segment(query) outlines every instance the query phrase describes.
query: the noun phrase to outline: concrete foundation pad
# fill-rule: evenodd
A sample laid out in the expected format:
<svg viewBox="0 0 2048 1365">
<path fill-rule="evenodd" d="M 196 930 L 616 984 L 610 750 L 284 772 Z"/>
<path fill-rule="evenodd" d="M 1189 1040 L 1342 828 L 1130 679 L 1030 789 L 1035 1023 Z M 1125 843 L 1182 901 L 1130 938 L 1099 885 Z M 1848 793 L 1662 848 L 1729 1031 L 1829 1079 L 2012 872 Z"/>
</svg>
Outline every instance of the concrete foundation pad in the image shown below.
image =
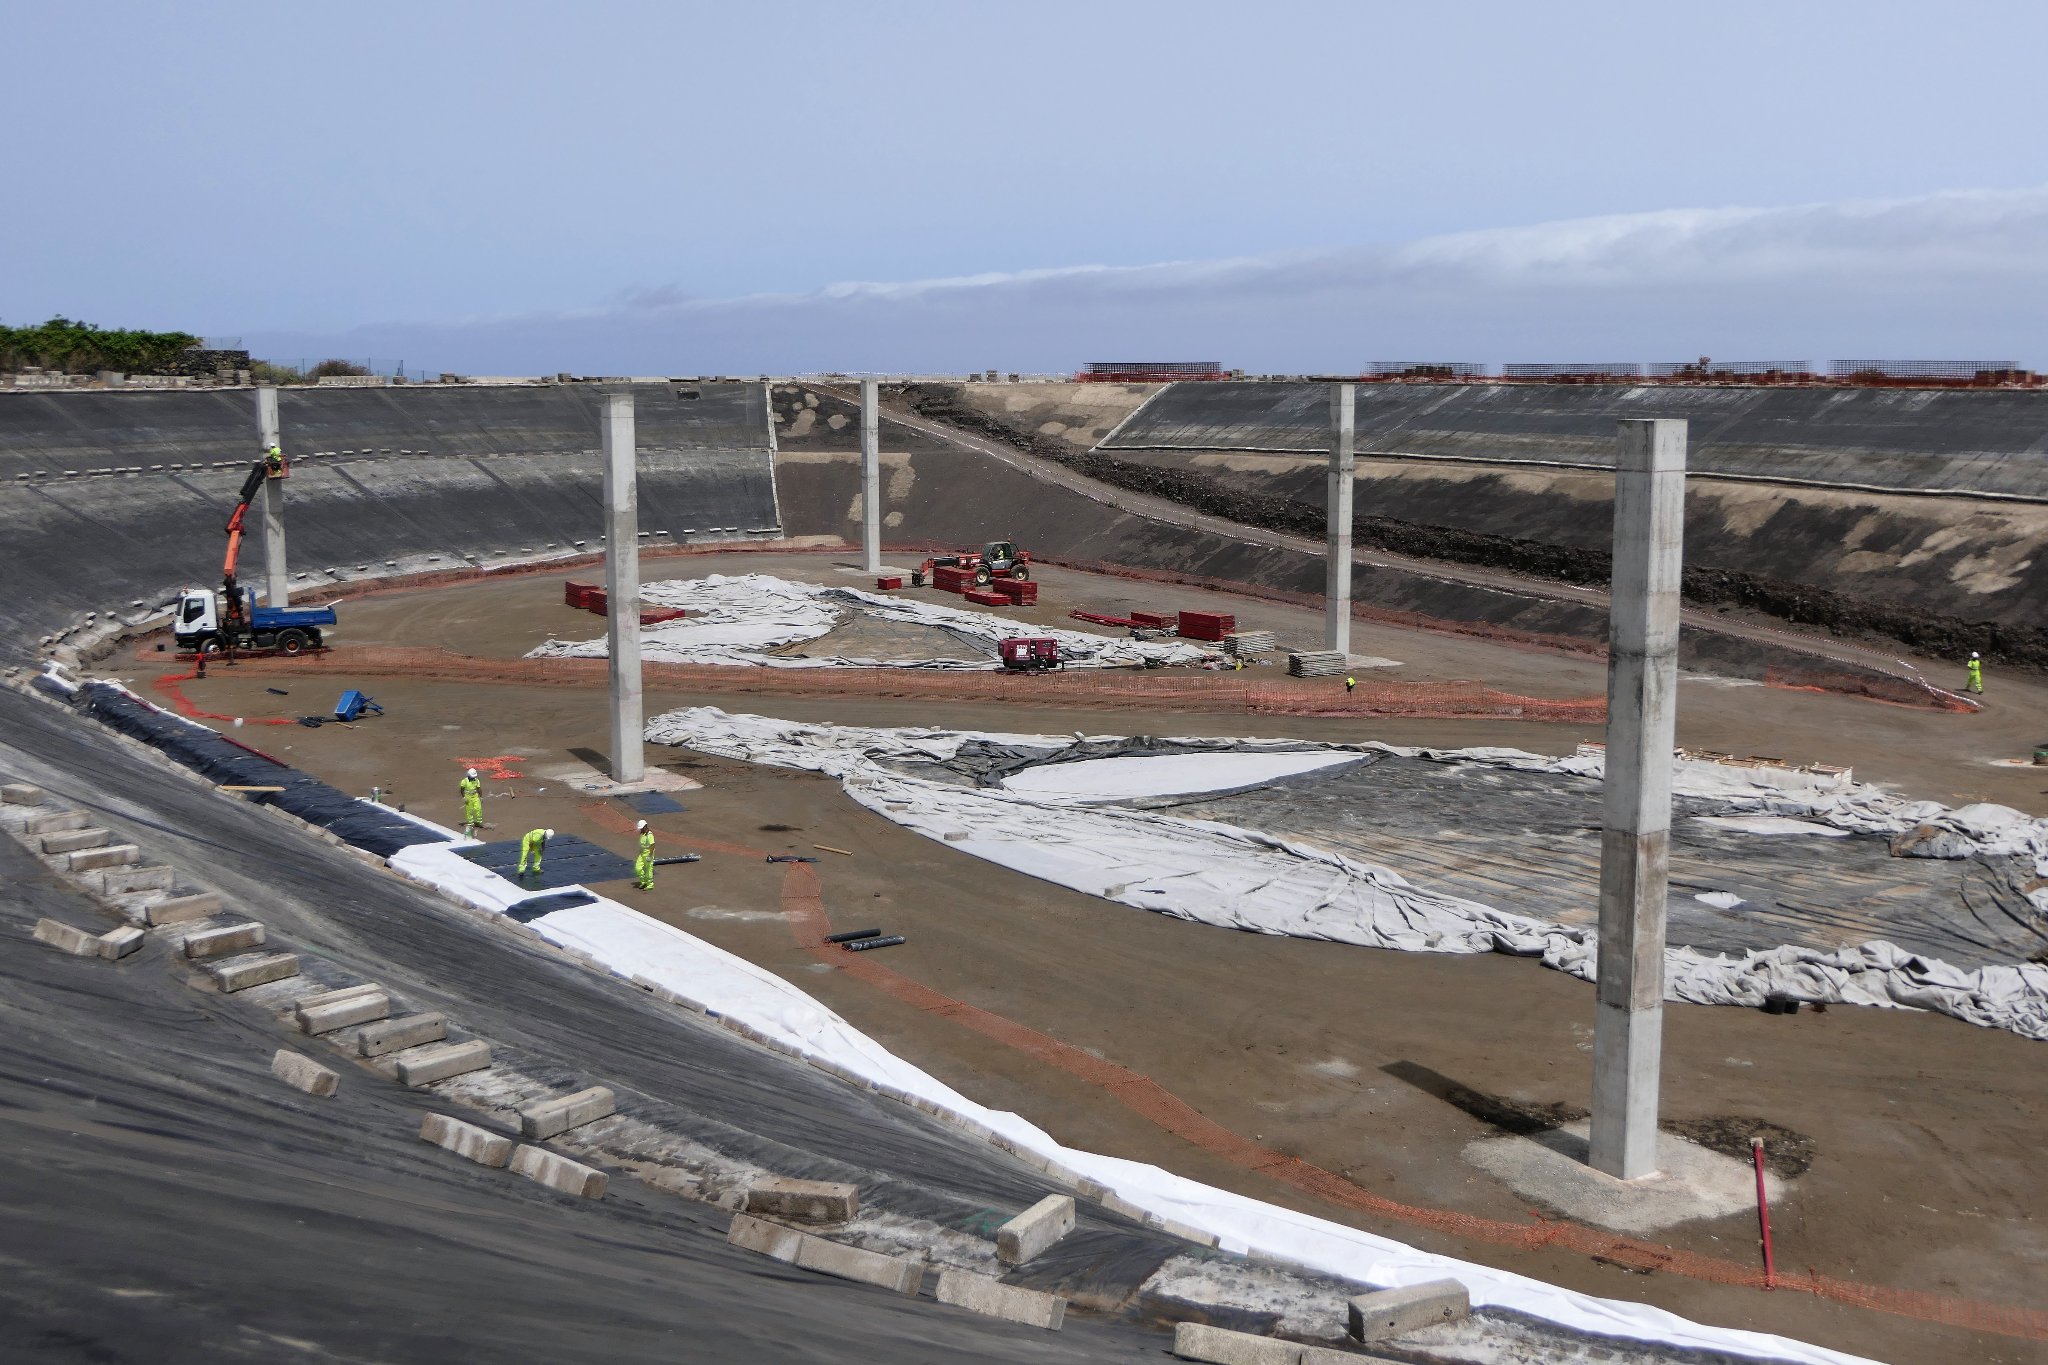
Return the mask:
<svg viewBox="0 0 2048 1365">
<path fill-rule="evenodd" d="M 367 1024 L 357 1036 L 358 1055 L 369 1058 L 445 1040 L 448 1026 L 445 1015 L 438 1013 L 424 1013 Z"/>
<path fill-rule="evenodd" d="M 52 919 L 40 919 L 34 927 L 33 936 L 36 940 L 73 956 L 99 956 L 99 936 Z"/>
<path fill-rule="evenodd" d="M 607 1173 L 537 1147 L 521 1146 L 512 1154 L 508 1169 L 558 1192 L 594 1199 L 602 1197 L 608 1183 Z"/>
<path fill-rule="evenodd" d="M 998 1260 L 1005 1264 L 1018 1265 L 1033 1259 L 1070 1232 L 1075 1225 L 1075 1203 L 1071 1196 L 1053 1195 L 1047 1197 L 999 1227 L 996 1236 Z"/>
<path fill-rule="evenodd" d="M 994 1278 L 963 1270 L 952 1269 L 941 1272 L 934 1295 L 939 1302 L 1025 1325 L 1057 1331 L 1063 1326 L 1066 1300 L 1053 1294 L 1007 1285 Z"/>
<path fill-rule="evenodd" d="M 1464 1158 L 1518 1192 L 1580 1222 L 1618 1232 L 1642 1235 L 1687 1222 L 1721 1217 L 1755 1208 L 1755 1174 L 1750 1162 L 1720 1154 L 1668 1133 L 1659 1134 L 1659 1174 L 1634 1181 L 1619 1180 L 1587 1166 L 1589 1123 L 1582 1120 L 1534 1135 L 1483 1139 L 1465 1147 Z M 1780 1201 L 1787 1187 L 1778 1177 L 1766 1173 L 1766 1190 L 1773 1205 Z"/>
<path fill-rule="evenodd" d="M 545 1139 L 612 1115 L 614 1111 L 614 1093 L 605 1087 L 592 1087 L 569 1095 L 536 1102 L 517 1109 L 522 1136 L 531 1139 Z"/>
<path fill-rule="evenodd" d="M 629 782 L 618 782 L 588 766 L 570 765 L 549 770 L 540 774 L 565 783 L 586 794 L 608 797 L 650 792 L 701 790 L 702 784 L 694 779 L 663 769 L 648 769 L 642 778 Z"/>
<path fill-rule="evenodd" d="M 275 1053 L 271 1067 L 273 1074 L 295 1088 L 314 1096 L 327 1097 L 336 1093 L 340 1077 L 337 1073 L 296 1052 L 280 1049 Z"/>
<path fill-rule="evenodd" d="M 848 1183 L 814 1181 L 767 1175 L 754 1181 L 747 1190 L 745 1207 L 747 1212 L 816 1223 L 845 1222 L 855 1217 L 859 1208 L 858 1186 Z"/>
<path fill-rule="evenodd" d="M 515 1144 L 510 1137 L 494 1133 L 472 1124 L 441 1114 L 429 1114 L 424 1117 L 419 1138 L 486 1167 L 505 1168 L 510 1161 Z"/>
<path fill-rule="evenodd" d="M 99 955 L 106 960 L 117 960 L 138 951 L 143 945 L 146 935 L 141 929 L 131 926 L 125 926 L 100 935 L 97 941 Z"/>
</svg>

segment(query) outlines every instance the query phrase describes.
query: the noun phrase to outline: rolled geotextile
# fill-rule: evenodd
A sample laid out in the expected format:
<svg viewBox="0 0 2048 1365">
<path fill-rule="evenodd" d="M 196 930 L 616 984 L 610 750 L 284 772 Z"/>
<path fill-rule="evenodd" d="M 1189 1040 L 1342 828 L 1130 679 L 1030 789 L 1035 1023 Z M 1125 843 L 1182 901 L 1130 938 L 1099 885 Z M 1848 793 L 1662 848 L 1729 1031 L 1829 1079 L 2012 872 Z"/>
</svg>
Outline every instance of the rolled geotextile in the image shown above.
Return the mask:
<svg viewBox="0 0 2048 1365">
<path fill-rule="evenodd" d="M 841 946 L 845 951 L 863 951 L 894 946 L 906 942 L 905 936 L 897 936 L 877 937 L 845 942 Z"/>
<path fill-rule="evenodd" d="M 879 937 L 882 931 L 878 929 L 864 929 L 825 936 L 825 941 L 833 943 L 845 943 L 856 940 Z"/>
</svg>

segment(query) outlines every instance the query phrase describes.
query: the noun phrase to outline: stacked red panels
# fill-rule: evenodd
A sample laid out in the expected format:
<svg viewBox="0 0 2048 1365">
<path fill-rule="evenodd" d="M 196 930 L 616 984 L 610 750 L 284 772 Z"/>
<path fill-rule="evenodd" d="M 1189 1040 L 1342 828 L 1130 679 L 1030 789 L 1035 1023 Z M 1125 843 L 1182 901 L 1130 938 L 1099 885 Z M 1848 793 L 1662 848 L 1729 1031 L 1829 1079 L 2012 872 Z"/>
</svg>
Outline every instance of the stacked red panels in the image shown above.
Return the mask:
<svg viewBox="0 0 2048 1365">
<path fill-rule="evenodd" d="M 1038 596 L 1038 584 L 1032 581 L 1011 579 L 996 582 L 992 586 L 1007 598 L 1009 602 L 1019 605 L 1036 605 Z"/>
<path fill-rule="evenodd" d="M 1010 604 L 1010 600 L 1005 594 L 990 590 L 973 590 L 964 592 L 964 596 L 967 601 L 986 606 L 1006 606 Z"/>
<path fill-rule="evenodd" d="M 1173 628 L 1176 624 L 1176 618 L 1171 615 L 1146 612 L 1133 610 L 1129 618 L 1139 626 L 1154 629 L 1162 629 Z"/>
<path fill-rule="evenodd" d="M 936 566 L 933 571 L 933 586 L 939 590 L 959 593 L 963 593 L 974 588 L 974 570 L 948 566 Z"/>
<path fill-rule="evenodd" d="M 682 618 L 686 615 L 685 609 L 669 607 L 651 607 L 640 610 L 640 624 L 650 625 Z"/>
<path fill-rule="evenodd" d="M 593 587 L 584 596 L 583 606 L 587 610 L 600 615 L 608 615 L 609 610 L 608 599 L 608 594 L 604 589 Z"/>
<path fill-rule="evenodd" d="M 876 579 L 877 589 L 881 591 L 889 591 L 902 589 L 903 583 L 902 576 L 883 576 Z"/>
<path fill-rule="evenodd" d="M 1235 631 L 1235 615 L 1222 613 L 1181 611 L 1178 615 L 1178 633 L 1185 638 L 1220 643 L 1226 635 Z"/>
<path fill-rule="evenodd" d="M 564 605 L 579 609 L 587 609 L 587 599 L 589 594 L 599 591 L 596 585 L 568 580 L 564 587 Z"/>
</svg>

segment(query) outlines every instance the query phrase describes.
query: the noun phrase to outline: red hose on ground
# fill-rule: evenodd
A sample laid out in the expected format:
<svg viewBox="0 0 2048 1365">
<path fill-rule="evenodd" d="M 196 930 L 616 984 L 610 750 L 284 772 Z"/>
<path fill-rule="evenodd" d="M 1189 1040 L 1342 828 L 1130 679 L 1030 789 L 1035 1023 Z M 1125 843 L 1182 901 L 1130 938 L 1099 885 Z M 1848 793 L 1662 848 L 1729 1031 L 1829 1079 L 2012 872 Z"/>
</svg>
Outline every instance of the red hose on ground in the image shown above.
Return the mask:
<svg viewBox="0 0 2048 1365">
<path fill-rule="evenodd" d="M 294 725 L 295 719 L 288 717 L 238 717 L 199 709 L 184 693 L 179 684 L 199 676 L 196 671 L 163 674 L 152 680 L 152 688 L 169 699 L 177 712 L 187 717 L 268 725 Z"/>
<path fill-rule="evenodd" d="M 1752 1137 L 1752 1150 L 1755 1169 L 1757 1197 L 1764 1271 L 1765 1289 L 1775 1288 L 1775 1273 L 1765 1180 L 1763 1141 L 1761 1137 Z"/>
</svg>

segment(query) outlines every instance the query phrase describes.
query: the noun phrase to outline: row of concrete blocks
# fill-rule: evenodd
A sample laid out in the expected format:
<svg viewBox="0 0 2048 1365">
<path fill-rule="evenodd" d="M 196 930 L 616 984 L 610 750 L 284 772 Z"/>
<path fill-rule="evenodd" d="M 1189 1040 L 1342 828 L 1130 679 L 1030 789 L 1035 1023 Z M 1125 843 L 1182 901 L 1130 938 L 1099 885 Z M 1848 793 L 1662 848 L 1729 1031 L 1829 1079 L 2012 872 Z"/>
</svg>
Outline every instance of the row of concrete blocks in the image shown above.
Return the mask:
<svg viewBox="0 0 2048 1365">
<path fill-rule="evenodd" d="M 1365 1344 L 1386 1342 L 1426 1327 L 1444 1325 L 1464 1319 L 1470 1313 L 1469 1294 L 1460 1282 L 1448 1279 L 1356 1296 L 1349 1301 L 1347 1331 L 1352 1341 Z M 1383 1359 L 1344 1349 L 1325 1347 L 1217 1328 L 1203 1323 L 1177 1323 L 1173 1353 L 1180 1358 L 1216 1365 L 1342 1365 L 1346 1362 Z"/>
</svg>

